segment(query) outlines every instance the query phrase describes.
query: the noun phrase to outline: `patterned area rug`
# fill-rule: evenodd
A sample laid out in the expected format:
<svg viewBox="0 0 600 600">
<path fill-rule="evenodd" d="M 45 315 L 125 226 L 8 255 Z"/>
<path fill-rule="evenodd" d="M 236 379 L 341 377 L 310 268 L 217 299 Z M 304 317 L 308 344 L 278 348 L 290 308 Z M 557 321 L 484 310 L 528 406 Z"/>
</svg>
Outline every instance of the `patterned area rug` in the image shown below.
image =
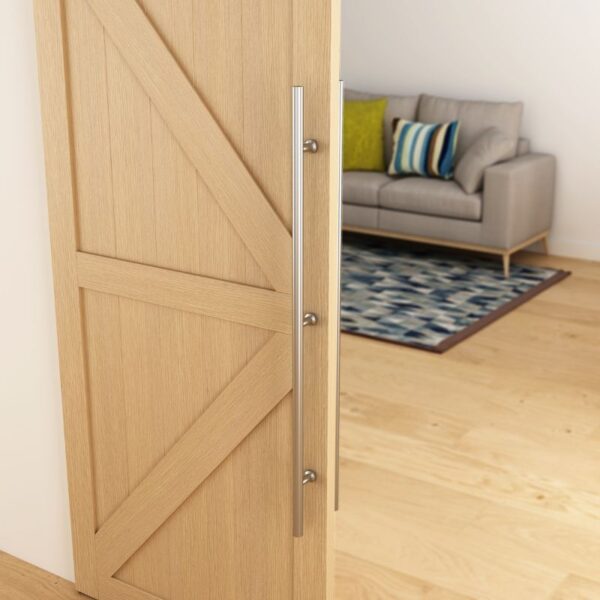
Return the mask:
<svg viewBox="0 0 600 600">
<path fill-rule="evenodd" d="M 442 250 L 436 248 L 411 245 L 393 240 L 345 234 L 342 255 L 342 308 L 341 315 L 342 331 L 375 338 L 440 353 L 445 351 L 569 275 L 566 271 L 518 265 L 512 265 L 510 279 L 504 278 L 500 260 Z"/>
</svg>

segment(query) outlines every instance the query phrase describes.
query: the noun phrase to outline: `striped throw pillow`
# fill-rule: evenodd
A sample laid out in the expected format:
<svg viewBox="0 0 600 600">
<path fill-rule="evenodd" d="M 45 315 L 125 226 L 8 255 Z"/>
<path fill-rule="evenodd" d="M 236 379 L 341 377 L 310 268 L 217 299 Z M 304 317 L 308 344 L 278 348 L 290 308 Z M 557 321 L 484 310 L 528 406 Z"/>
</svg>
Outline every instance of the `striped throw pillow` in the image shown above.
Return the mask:
<svg viewBox="0 0 600 600">
<path fill-rule="evenodd" d="M 389 175 L 417 175 L 447 179 L 451 179 L 453 175 L 457 140 L 459 127 L 459 122 L 455 121 L 444 124 L 426 124 L 397 119 L 394 122 L 393 152 L 388 171 Z"/>
</svg>

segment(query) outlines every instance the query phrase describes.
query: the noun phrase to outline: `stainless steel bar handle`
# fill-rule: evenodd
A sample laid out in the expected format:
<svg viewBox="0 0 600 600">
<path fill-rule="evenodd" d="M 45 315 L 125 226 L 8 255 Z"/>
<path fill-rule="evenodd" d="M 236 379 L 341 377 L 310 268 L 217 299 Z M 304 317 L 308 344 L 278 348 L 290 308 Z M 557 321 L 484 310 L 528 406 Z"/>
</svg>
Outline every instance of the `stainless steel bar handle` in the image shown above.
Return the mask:
<svg viewBox="0 0 600 600">
<path fill-rule="evenodd" d="M 304 486 L 315 481 L 318 475 L 312 470 L 304 468 L 304 417 L 303 394 L 303 327 L 316 325 L 318 320 L 316 315 L 304 312 L 303 299 L 303 223 L 304 201 L 303 185 L 304 171 L 304 152 L 315 153 L 319 149 L 316 140 L 304 140 L 303 97 L 304 87 L 294 86 L 292 90 L 292 153 L 293 165 L 292 174 L 293 196 L 293 333 L 292 337 L 293 351 L 293 401 L 294 405 L 293 460 L 293 536 L 302 537 L 304 529 Z"/>
<path fill-rule="evenodd" d="M 294 406 L 293 467 L 293 535 L 300 538 L 303 534 L 304 495 L 303 490 L 304 469 L 303 390 L 303 319 L 303 241 L 303 128 L 303 87 L 293 87 L 292 134 L 292 149 L 293 169 L 292 173 L 293 197 L 293 337 L 293 402 Z"/>
<path fill-rule="evenodd" d="M 343 130 L 344 120 L 343 116 L 344 110 L 344 81 L 339 81 L 339 136 L 338 145 L 339 179 L 338 202 L 338 274 L 340 287 L 339 292 L 337 312 L 337 325 L 338 339 L 336 385 L 336 451 L 335 474 L 335 511 L 339 510 L 340 498 L 340 397 L 341 393 L 340 382 L 340 366 L 341 316 L 341 269 L 342 235 L 342 223 L 343 215 L 342 210 L 343 188 Z"/>
</svg>

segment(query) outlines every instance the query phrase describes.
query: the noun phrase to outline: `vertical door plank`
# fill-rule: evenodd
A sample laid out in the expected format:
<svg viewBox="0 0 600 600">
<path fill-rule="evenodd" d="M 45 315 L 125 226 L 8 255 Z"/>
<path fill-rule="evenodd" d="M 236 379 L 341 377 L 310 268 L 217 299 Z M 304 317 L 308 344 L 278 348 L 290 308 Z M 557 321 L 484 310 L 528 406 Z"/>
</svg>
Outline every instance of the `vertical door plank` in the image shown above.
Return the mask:
<svg viewBox="0 0 600 600">
<path fill-rule="evenodd" d="M 171 518 L 169 524 L 176 540 L 172 560 L 176 563 L 188 565 L 189 576 L 174 583 L 183 600 L 192 600 L 196 598 L 198 589 L 202 589 L 204 600 L 234 600 L 243 596 L 236 596 L 235 578 L 231 577 L 231 573 L 240 571 L 240 531 L 236 529 L 234 502 L 236 490 L 232 459 L 228 458 L 218 468 Z M 186 346 L 196 351 L 188 351 L 188 360 L 191 374 L 198 377 L 198 383 L 203 392 L 199 399 L 204 402 L 191 407 L 190 414 L 194 417 L 202 413 L 270 337 L 270 333 L 212 319 L 196 319 L 186 327 Z M 215 347 L 219 358 L 215 362 Z M 222 510 L 215 511 L 214 506 L 219 506 Z M 197 399 L 192 396 L 190 404 Z"/>
<path fill-rule="evenodd" d="M 189 576 L 176 583 L 181 600 L 194 600 L 197 596 L 197 590 L 201 589 L 203 600 L 235 600 L 235 578 L 227 575 L 240 570 L 238 558 L 239 539 L 236 534 L 232 503 L 235 494 L 234 475 L 229 457 L 215 471 L 171 518 L 169 524 L 177 535 L 172 561 L 189 565 Z M 202 364 L 202 379 L 205 390 L 204 402 L 206 408 L 217 395 L 267 340 L 271 335 L 211 319 L 203 319 L 192 324 L 188 331 L 187 343 L 196 346 L 198 352 L 192 356 L 198 364 Z M 214 350 L 218 346 L 219 366 L 214 365 Z M 218 511 L 213 510 L 216 505 L 222 508 Z M 204 517 L 208 514 L 212 516 L 208 519 Z M 193 557 L 202 557 L 199 561 Z"/>
<path fill-rule="evenodd" d="M 121 338 L 119 298 L 89 291 L 83 291 L 84 305 L 86 343 L 88 366 L 88 384 L 90 403 L 92 438 L 94 442 L 94 450 L 93 454 L 96 504 L 96 528 L 99 528 L 128 495 L 129 487 L 126 417 L 126 406 L 123 385 L 123 369 L 121 357 Z"/>
<path fill-rule="evenodd" d="M 152 107 L 150 101 L 114 44 L 107 35 L 106 40 L 107 72 L 117 257 L 147 264 L 156 264 L 157 254 L 156 221 L 154 191 Z M 121 348 L 124 378 L 124 393 L 127 429 L 128 473 L 130 492 L 165 453 L 163 419 L 168 407 L 163 405 L 154 381 L 161 368 L 158 343 L 160 308 L 120 298 Z M 167 536 L 162 532 L 146 544 L 120 571 L 116 577 L 130 584 L 169 597 L 168 557 L 164 551 Z"/>
<path fill-rule="evenodd" d="M 153 107 L 152 114 L 153 158 L 155 178 L 154 185 L 154 193 L 156 209 L 156 236 L 158 252 L 155 265 L 197 274 L 202 274 L 200 263 L 201 252 L 200 247 L 200 231 L 197 192 L 197 179 L 196 172 L 157 112 Z"/>
<path fill-rule="evenodd" d="M 282 38 L 291 33 L 291 17 L 287 3 L 208 0 L 197 3 L 196 84 L 200 93 L 263 188 L 278 213 L 288 225 L 291 211 L 291 155 L 290 123 L 291 49 L 287 53 Z M 234 486 L 227 493 L 232 500 L 233 530 L 243 533 L 237 546 L 232 547 L 234 561 L 253 576 L 246 578 L 246 590 L 238 579 L 233 590 L 228 590 L 231 599 L 257 596 L 286 598 L 291 594 L 291 527 L 290 492 L 291 470 L 291 401 L 287 397 L 244 442 L 223 467 L 233 470 Z M 267 549 L 278 557 L 277 578 L 266 572 L 265 554 L 248 551 L 254 544 Z M 219 487 L 208 481 L 204 502 L 218 501 Z M 249 523 L 244 517 L 247 504 L 266 507 Z M 208 598 L 219 599 L 218 588 Z M 255 277 L 255 273 L 246 271 L 248 280 Z M 210 572 L 205 572 L 205 580 L 210 579 Z M 216 215 L 206 215 L 212 221 Z M 262 591 L 253 587 L 263 585 Z"/>
<path fill-rule="evenodd" d="M 153 108 L 153 123 L 156 209 L 158 246 L 168 248 L 156 262 L 161 265 L 222 279 L 227 279 L 268 288 L 268 281 L 201 178 L 197 173 L 157 112 Z M 196 83 L 198 69 L 206 75 L 197 87 L 201 93 L 211 89 L 211 82 L 227 79 L 227 85 L 241 87 L 241 55 L 235 50 L 240 44 L 235 7 L 230 3 L 203 3 L 199 15 L 194 6 L 196 0 L 145 0 L 142 4 L 154 25 L 192 82 Z M 243 131 L 243 106 L 241 94 L 222 93 L 212 112 L 227 131 Z M 218 55 L 208 55 L 205 51 L 210 44 L 218 41 L 221 47 Z M 220 35 L 217 41 L 214 33 L 224 31 L 218 26 L 224 19 L 228 24 L 227 35 Z M 226 72 L 214 68 L 215 61 L 228 61 Z M 198 49 L 194 25 L 200 27 L 202 45 Z"/>
<path fill-rule="evenodd" d="M 156 212 L 157 265 L 173 269 L 200 274 L 200 256 L 201 258 L 197 184 L 197 173 L 155 107 L 151 107 L 152 118 L 154 189 Z M 143 0 L 141 4 L 162 38 L 186 72 L 193 72 L 193 60 L 194 54 L 193 41 L 192 0 Z"/>
<path fill-rule="evenodd" d="M 236 569 L 230 552 L 235 546 L 234 532 L 230 516 L 214 514 L 212 508 L 215 504 L 226 500 L 233 486 L 231 469 L 223 464 L 216 475 L 203 485 L 202 493 L 194 496 L 177 511 L 163 528 L 169 531 L 171 568 L 174 573 L 185 564 L 189 577 L 171 577 L 171 588 L 175 598 L 196 598 L 199 589 L 205 598 L 212 598 L 214 590 L 217 596 L 227 600 L 232 579 L 219 576 L 226 570 Z M 195 224 L 194 241 L 183 254 L 188 259 L 193 257 L 197 264 L 193 266 L 196 272 L 221 277 L 230 277 L 232 273 L 220 266 L 228 248 L 227 239 L 241 242 L 195 169 L 192 180 L 194 206 L 185 205 L 183 212 L 188 214 L 188 221 Z M 166 343 L 162 351 L 176 353 L 184 365 L 191 359 L 199 366 L 208 364 L 216 358 L 208 356 L 209 348 L 223 344 L 231 327 L 210 319 L 191 319 L 171 313 L 163 316 L 162 322 Z M 157 28 L 190 78 L 194 76 L 195 53 L 194 24 L 194 9 L 192 0 L 144 0 L 147 10 Z M 206 392 L 191 399 L 179 381 L 172 381 L 178 408 L 165 423 L 167 437 L 175 442 L 212 401 L 215 386 L 225 385 L 225 379 L 217 382 L 223 374 L 191 367 L 192 378 L 204 371 L 205 380 L 200 384 Z M 166 234 L 163 240 L 165 245 L 158 252 L 177 252 Z M 223 358 L 224 363 L 232 363 L 225 343 Z M 202 516 L 211 513 L 215 515 L 210 520 Z M 166 127 L 162 133 L 167 138 L 170 134 Z M 240 256 L 247 253 L 241 247 Z M 167 334 L 171 320 L 171 335 Z M 186 193 L 192 193 L 186 185 Z M 189 248 L 196 248 L 192 254 Z M 192 558 L 203 557 L 201 561 Z"/>
<path fill-rule="evenodd" d="M 203 598 L 232 598 L 233 579 L 225 574 L 236 569 L 232 551 L 235 546 L 235 534 L 231 517 L 225 511 L 216 513 L 211 509 L 217 503 L 226 503 L 233 490 L 233 476 L 229 461 L 227 461 L 170 519 L 171 543 L 171 561 L 174 567 L 188 553 L 206 557 L 189 577 L 172 580 L 171 584 L 178 598 L 191 600 L 196 597 L 199 589 L 203 590 Z M 193 213 L 197 224 L 197 252 L 200 272 L 221 278 L 233 278 L 240 282 L 268 284 L 266 279 L 232 227 L 200 176 L 195 172 L 196 207 Z M 197 350 L 192 355 L 199 364 L 207 365 L 211 347 L 221 346 L 225 362 L 232 360 L 228 341 L 233 337 L 241 344 L 249 338 L 237 328 L 207 319 L 188 324 L 184 344 Z M 181 37 L 176 35 L 170 44 L 191 81 L 195 78 L 196 46 L 194 0 L 172 0 L 173 4 L 171 27 L 173 31 L 189 28 L 183 45 Z M 214 369 L 206 375 L 204 385 L 206 389 L 202 405 L 192 401 L 179 415 L 180 423 L 172 423 L 171 434 L 177 436 L 182 421 L 190 424 L 207 406 L 231 373 L 224 374 L 222 369 Z M 243 267 L 248 263 L 254 274 L 248 277 Z M 229 255 L 233 257 L 233 266 L 222 259 Z M 211 513 L 214 518 L 206 519 L 201 516 Z M 245 356 L 243 361 L 244 365 L 251 356 Z"/>
<path fill-rule="evenodd" d="M 193 0 L 194 47 L 193 70 L 191 78 L 199 94 L 223 129 L 235 149 L 240 153 L 243 149 L 243 125 L 244 113 L 243 90 L 242 19 L 239 0 Z M 200 174 L 198 184 L 201 256 L 203 274 L 261 287 L 270 287 L 268 280 L 244 244 L 202 179 Z"/>
<path fill-rule="evenodd" d="M 223 229 L 232 235 L 229 223 L 157 112 L 153 107 L 152 114 L 153 124 L 155 191 L 157 211 L 157 264 L 207 275 L 225 277 L 231 275 L 225 270 L 214 270 L 213 263 L 219 265 L 221 261 L 208 259 L 219 256 L 223 249 Z M 217 476 L 204 486 L 202 495 L 188 502 L 178 510 L 150 541 L 159 535 L 168 536 L 169 565 L 171 573 L 169 585 L 173 597 L 193 599 L 201 589 L 204 597 L 210 598 L 213 586 L 218 597 L 228 598 L 227 580 L 219 576 L 218 568 L 235 569 L 230 552 L 219 552 L 223 546 L 215 540 L 228 540 L 227 549 L 235 547 L 234 533 L 229 515 L 215 515 L 210 519 L 205 518 L 216 504 L 226 499 L 232 487 L 232 470 L 223 464 Z M 162 310 L 160 315 L 161 337 L 161 354 L 166 364 L 176 361 L 179 365 L 178 371 L 160 379 L 163 397 L 172 397 L 174 409 L 165 415 L 164 431 L 166 446 L 174 444 L 211 402 L 214 395 L 210 393 L 220 377 L 202 368 L 216 359 L 209 349 L 222 345 L 231 326 L 209 319 L 189 316 L 179 312 Z M 185 71 L 193 76 L 194 66 L 193 3 L 189 0 L 144 0 L 143 5 L 149 17 Z M 202 209 L 207 203 L 212 211 L 207 217 L 202 214 Z M 231 363 L 231 356 L 226 351 L 222 357 L 226 365 Z M 190 394 L 190 388 L 205 391 L 194 396 Z M 177 576 L 184 564 L 187 577 Z M 213 484 L 219 478 L 223 483 L 219 487 Z M 222 220 L 219 228 L 213 215 Z M 206 245 L 207 232 L 211 243 Z"/>
<path fill-rule="evenodd" d="M 120 298 L 121 309 L 122 353 L 126 410 L 129 481 L 131 492 L 164 455 L 166 449 L 164 423 L 172 409 L 171 398 L 163 394 L 159 383 L 164 374 L 160 350 L 160 307 L 140 303 Z M 168 531 L 159 531 L 117 574 L 116 578 L 165 598 L 170 598 L 169 573 L 169 556 L 165 549 L 169 546 Z"/>
<path fill-rule="evenodd" d="M 74 163 L 76 167 L 77 214 L 80 237 L 80 250 L 115 257 L 115 239 L 110 144 L 110 130 L 107 93 L 105 37 L 103 28 L 87 3 L 80 0 L 66 0 L 65 13 L 69 55 L 69 69 L 73 131 Z"/>
<path fill-rule="evenodd" d="M 112 166 L 117 256 L 122 259 L 153 264 L 156 259 L 155 211 L 154 205 L 151 106 L 150 101 L 116 48 L 107 35 L 106 42 Z"/>
<path fill-rule="evenodd" d="M 209 366 L 209 352 L 225 340 L 219 321 L 193 315 L 185 315 L 171 311 L 161 313 L 161 328 L 162 352 L 165 359 L 175 360 L 178 365 L 177 370 L 172 370 L 162 383 L 166 393 L 170 394 L 176 407 L 165 421 L 166 442 L 170 446 L 175 443 L 211 403 L 216 394 L 213 387 L 220 387 L 221 382 L 216 380 Z M 190 500 L 175 513 L 163 527 L 169 532 L 169 557 L 171 573 L 170 587 L 172 596 L 182 600 L 192 599 L 198 596 L 198 590 L 203 590 L 203 598 L 208 581 L 202 577 L 205 566 L 212 560 L 203 558 L 202 545 L 199 541 L 203 525 L 207 521 L 217 527 L 224 538 L 229 538 L 230 532 L 227 523 L 218 518 L 205 519 L 205 515 L 210 514 L 210 507 L 204 507 L 200 512 L 198 505 Z M 182 569 L 187 573 L 184 577 L 178 576 Z M 211 359 L 216 360 L 214 352 Z M 222 560 L 227 557 L 218 557 Z"/>
<path fill-rule="evenodd" d="M 292 24 L 292 3 L 279 0 L 240 0 L 243 7 L 242 23 L 243 57 L 243 155 L 246 163 L 290 231 L 292 223 L 291 180 L 291 102 L 293 37 Z"/>
<path fill-rule="evenodd" d="M 85 376 L 85 364 L 80 299 L 76 273 L 77 234 L 76 230 L 68 100 L 63 12 L 61 0 L 34 0 L 37 37 L 38 58 L 45 146 L 46 169 L 56 305 L 57 326 L 60 349 L 60 368 L 64 415 L 72 531 L 77 589 L 91 596 L 97 595 L 94 543 L 94 528 L 95 522 L 90 440 L 88 424 L 88 406 Z"/>
<path fill-rule="evenodd" d="M 237 560 L 245 573 L 252 573 L 250 577 L 236 579 L 236 593 L 233 598 L 292 598 L 293 582 L 292 496 L 291 492 L 292 470 L 292 455 L 291 434 L 292 412 L 291 395 L 288 395 L 260 424 L 246 439 L 232 455 L 236 488 L 233 498 L 235 531 L 242 532 L 243 545 L 239 546 Z M 249 505 L 259 507 L 251 520 L 247 519 L 247 509 Z M 252 552 L 250 548 L 263 548 L 263 552 Z"/>
<path fill-rule="evenodd" d="M 241 8 L 242 96 L 243 123 L 241 155 L 287 227 L 291 229 L 291 107 L 292 65 L 292 5 L 278 0 L 239 0 Z M 238 559 L 245 572 L 253 573 L 253 577 L 237 581 L 236 598 L 249 597 L 292 598 L 293 576 L 292 499 L 292 404 L 290 395 L 264 420 L 233 455 L 234 479 L 240 492 L 236 494 L 236 530 L 244 531 L 244 545 Z M 263 508 L 256 511 L 255 518 L 249 521 L 244 519 L 245 501 Z M 259 553 L 247 552 L 252 547 L 268 548 L 269 560 Z M 272 569 L 270 565 L 275 558 L 278 569 Z"/>
<path fill-rule="evenodd" d="M 86 2 L 66 0 L 65 13 L 69 43 L 70 82 L 77 192 L 77 213 L 82 248 L 90 252 L 108 256 L 116 256 L 116 240 L 112 182 L 111 149 L 108 97 L 105 32 Z M 123 378 L 120 347 L 121 341 L 119 299 L 114 296 L 85 292 L 83 296 L 90 414 L 90 423 L 94 445 L 93 456 L 96 506 L 96 527 L 100 526 L 127 496 L 129 488 L 128 482 L 125 401 L 123 395 Z"/>
<path fill-rule="evenodd" d="M 242 14 L 240 0 L 194 0 L 194 66 L 193 81 L 198 92 L 213 116 L 226 134 L 234 149 L 241 155 L 243 150 L 243 125 L 244 113 L 243 90 Z"/>
<path fill-rule="evenodd" d="M 305 86 L 305 126 L 316 139 L 326 139 L 329 143 L 320 147 L 319 154 L 305 158 L 305 261 L 306 267 L 304 296 L 306 305 L 321 317 L 322 328 L 309 328 L 305 335 L 305 372 L 311 375 L 305 379 L 305 464 L 320 473 L 332 474 L 305 491 L 305 536 L 295 541 L 295 600 L 319 600 L 324 597 L 333 598 L 334 576 L 333 568 L 335 441 L 336 404 L 337 310 L 335 285 L 338 280 L 337 266 L 338 144 L 338 105 L 340 0 L 294 0 L 294 84 Z"/>
<path fill-rule="evenodd" d="M 202 273 L 197 173 L 156 109 L 152 106 L 154 189 L 156 213 L 157 264 L 169 268 L 196 273 Z M 198 341 L 189 345 L 188 330 L 196 331 L 195 323 L 207 321 L 201 317 L 194 317 L 178 311 L 159 309 L 159 343 L 160 362 L 168 366 L 160 377 L 154 379 L 159 395 L 170 409 L 163 413 L 163 432 L 165 449 L 170 448 L 201 413 L 207 400 L 204 394 L 193 395 L 189 393 L 199 387 L 195 377 L 201 370 L 199 360 L 196 369 L 190 369 L 190 361 L 197 358 Z M 151 21 L 186 72 L 192 71 L 194 57 L 192 8 L 191 0 L 143 0 L 142 5 Z M 180 577 L 181 568 L 190 558 L 181 555 L 181 546 L 187 527 L 196 525 L 174 518 L 154 535 L 146 545 L 159 544 L 161 539 L 166 543 L 166 557 L 168 564 L 168 586 L 172 597 L 179 598 L 185 590 L 184 584 L 190 577 Z M 195 568 L 187 568 L 188 573 L 193 573 Z M 153 588 L 159 594 L 161 587 Z M 131 560 L 141 559 L 139 555 Z"/>
</svg>

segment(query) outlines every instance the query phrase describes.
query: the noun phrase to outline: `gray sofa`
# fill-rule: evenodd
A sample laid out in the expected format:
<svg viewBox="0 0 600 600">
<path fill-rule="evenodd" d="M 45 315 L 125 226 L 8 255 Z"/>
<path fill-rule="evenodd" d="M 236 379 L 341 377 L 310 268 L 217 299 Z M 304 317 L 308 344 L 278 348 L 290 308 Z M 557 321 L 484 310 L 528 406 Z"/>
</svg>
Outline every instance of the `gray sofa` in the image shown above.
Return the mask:
<svg viewBox="0 0 600 600">
<path fill-rule="evenodd" d="M 381 235 L 502 255 L 505 275 L 509 274 L 511 254 L 540 240 L 545 244 L 552 222 L 556 166 L 554 157 L 547 154 L 531 153 L 528 141 L 519 137 L 523 105 L 519 103 L 460 101 L 424 95 L 406 97 L 389 96 L 384 125 L 386 164 L 390 160 L 392 149 L 392 120 L 398 118 L 429 123 L 442 123 L 457 119 L 460 125 L 456 154 L 456 165 L 482 133 L 492 126 L 514 141 L 514 148 L 509 159 L 484 169 L 482 189 L 469 194 L 456 182 L 414 176 L 394 178 L 380 172 L 348 171 L 343 174 L 343 225 L 345 230 Z M 380 98 L 384 96 L 347 90 L 346 100 Z"/>
</svg>

